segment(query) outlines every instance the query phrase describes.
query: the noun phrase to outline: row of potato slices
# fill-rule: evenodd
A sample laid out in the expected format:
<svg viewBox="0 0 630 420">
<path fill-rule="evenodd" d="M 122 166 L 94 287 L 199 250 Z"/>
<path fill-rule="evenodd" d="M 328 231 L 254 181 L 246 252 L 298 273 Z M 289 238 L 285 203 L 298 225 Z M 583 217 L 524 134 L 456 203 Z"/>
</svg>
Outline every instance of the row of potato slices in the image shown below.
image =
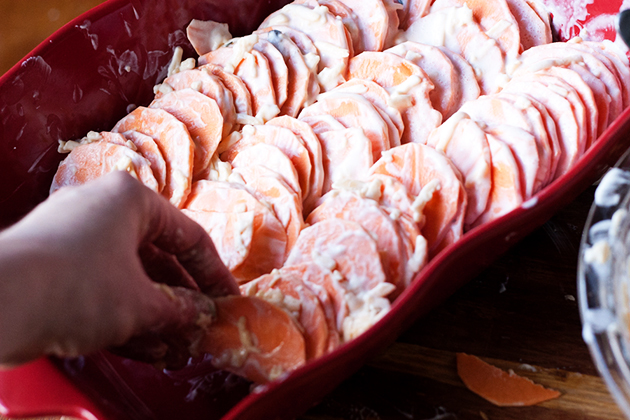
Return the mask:
<svg viewBox="0 0 630 420">
<path fill-rule="evenodd" d="M 566 43 L 556 43 L 531 48 L 522 55 L 522 63 L 499 93 L 485 95 L 464 104 L 457 113 L 429 135 L 427 143 L 446 154 L 463 175 L 468 197 L 468 206 L 465 219 L 465 229 L 482 224 L 506 213 L 522 204 L 551 182 L 569 170 L 592 144 L 629 104 L 630 73 L 625 55 L 620 55 L 610 43 L 585 42 L 578 38 Z M 503 177 L 492 175 L 501 164 Z M 493 184 L 495 178 L 503 180 L 501 186 Z"/>
<path fill-rule="evenodd" d="M 423 227 L 432 252 L 438 250 L 446 244 L 454 242 L 461 234 L 463 214 L 467 212 L 459 172 L 444 158 L 430 149 L 413 144 L 395 147 L 384 155 L 372 168 L 371 164 L 379 155 L 374 154 L 372 149 L 376 143 L 381 155 L 393 145 L 389 134 L 397 132 L 387 122 L 386 116 L 393 115 L 390 120 L 397 120 L 397 114 L 387 107 L 377 112 L 379 102 L 369 92 L 378 91 L 379 85 L 366 81 L 355 80 L 353 84 L 345 85 L 327 95 L 321 96 L 320 100 L 311 107 L 307 107 L 300 116 L 302 121 L 310 122 L 309 126 L 289 117 L 278 118 L 265 125 L 253 126 L 246 126 L 239 135 L 230 137 L 219 150 L 224 158 L 232 162 L 236 168 L 235 172 L 242 180 L 251 179 L 250 186 L 262 179 L 276 178 L 276 184 L 284 183 L 285 191 L 291 192 L 284 197 L 292 197 L 287 202 L 293 202 L 289 211 L 279 211 L 285 204 L 275 206 L 275 217 L 266 217 L 268 221 L 277 220 L 276 229 L 270 227 L 274 222 L 262 223 L 265 228 L 277 232 L 284 228 L 287 242 L 296 241 L 296 233 L 300 233 L 302 216 L 295 217 L 300 206 L 302 190 L 310 190 L 310 185 L 322 183 L 323 192 L 327 191 L 335 181 L 341 182 L 358 163 L 357 153 L 347 153 L 351 146 L 360 143 L 368 166 L 364 173 L 360 172 L 350 177 L 366 179 L 365 174 L 386 174 L 391 177 L 378 188 L 383 189 L 383 185 L 393 184 L 395 179 L 401 185 L 396 188 L 406 194 L 397 194 L 396 205 L 385 212 L 390 218 L 395 217 L 397 224 L 398 240 L 391 241 L 391 237 L 379 245 L 381 249 L 390 251 L 381 254 L 384 275 L 394 287 L 407 283 L 415 270 L 404 271 L 400 267 L 408 267 L 401 263 L 399 248 L 405 248 L 406 254 L 402 261 L 413 261 L 421 267 L 423 245 L 419 246 L 410 238 L 422 238 L 417 232 L 419 227 Z M 81 182 L 112 169 L 125 169 L 135 173 L 143 182 L 157 191 L 162 190 L 167 196 L 182 203 L 195 200 L 195 191 L 190 198 L 182 186 L 187 178 L 192 178 L 194 167 L 199 158 L 200 145 L 211 145 L 200 147 L 205 156 L 215 155 L 208 150 L 218 149 L 223 130 L 221 111 L 215 101 L 203 99 L 198 92 L 188 89 L 166 93 L 161 94 L 149 108 L 140 108 L 119 122 L 113 131 L 121 131 L 125 134 L 115 133 L 102 133 L 87 139 L 86 144 L 76 148 L 61 166 L 53 186 L 53 190 L 71 178 L 76 182 Z M 489 147 L 492 151 L 492 144 L 503 144 L 489 139 L 490 130 L 496 132 L 497 121 L 516 121 L 515 117 L 503 118 L 508 113 L 504 108 L 500 113 L 482 112 L 484 103 L 491 103 L 495 105 L 486 106 L 486 110 L 497 110 L 497 105 L 493 103 L 497 101 L 505 108 L 510 102 L 505 100 L 506 96 L 502 94 L 494 97 L 483 97 L 467 109 L 465 104 L 464 110 L 470 114 L 458 114 L 430 135 L 428 144 L 455 145 L 455 134 L 446 140 L 443 132 L 456 134 L 456 127 L 468 137 L 476 130 L 458 126 L 472 117 L 477 127 L 483 127 L 484 131 L 477 128 L 476 133 L 483 131 L 481 138 L 486 138 Z M 224 259 L 228 265 L 232 264 L 235 273 L 245 279 L 250 279 L 281 265 L 284 257 L 288 252 L 285 244 L 284 251 L 278 253 L 278 259 L 273 266 L 267 267 L 261 272 L 248 272 L 252 268 L 260 268 L 261 259 L 252 257 L 249 261 L 251 265 L 241 265 L 251 253 L 253 236 L 249 240 L 249 249 L 242 239 L 243 235 L 223 235 L 215 235 L 219 250 L 223 250 Z M 335 191 L 324 200 L 324 204 L 313 212 L 310 222 L 317 222 L 320 214 L 334 214 L 346 216 L 360 213 L 345 210 L 348 202 L 366 202 L 360 193 L 356 198 L 357 191 L 375 190 L 373 186 L 355 183 L 355 193 Z M 343 333 L 348 338 L 355 336 L 357 331 L 363 331 L 351 326 L 356 324 L 367 327 L 384 312 L 383 305 L 379 303 L 379 311 L 373 311 L 372 316 L 365 316 L 365 302 L 346 290 L 344 296 L 349 295 L 353 297 L 355 307 L 361 308 L 361 322 L 356 321 L 356 317 L 339 315 L 340 310 L 348 310 L 348 304 L 339 304 L 337 310 L 338 319 L 348 320 L 343 322 L 335 334 Z M 604 123 L 599 124 L 600 116 L 592 113 L 588 119 L 582 119 L 580 124 L 576 124 L 576 131 L 587 132 L 585 121 L 592 121 L 589 126 L 596 132 L 600 132 L 608 121 L 615 117 L 625 105 L 622 95 L 617 95 L 623 99 L 616 107 L 617 111 L 609 111 L 616 106 L 610 106 Z M 215 208 L 212 212 L 219 213 L 224 223 L 211 222 L 210 226 L 230 226 L 247 231 L 247 227 L 254 224 L 253 218 L 254 214 L 250 214 L 252 221 L 236 216 L 226 216 L 227 212 L 217 212 Z M 214 141 L 200 142 L 200 135 L 196 136 L 197 142 L 193 142 L 191 137 L 183 134 L 195 132 L 195 120 L 200 128 L 210 132 Z M 417 208 L 428 203 L 424 210 L 433 222 L 423 226 L 416 225 L 419 218 Z M 194 115 L 186 118 L 192 123 L 188 125 L 181 123 L 159 107 L 168 109 L 174 115 L 193 111 Z M 363 121 L 380 121 L 381 136 L 370 136 L 370 126 L 364 126 Z M 215 160 L 213 169 L 205 168 L 206 176 L 215 177 L 221 173 L 220 163 Z M 511 103 L 522 108 L 511 110 L 514 115 L 530 115 L 533 111 L 523 112 L 526 108 L 516 100 Z M 269 176 L 269 168 L 261 164 L 257 170 L 250 165 L 257 160 L 271 165 L 275 173 Z M 448 182 L 440 179 L 432 184 L 427 181 L 435 181 L 447 171 L 453 174 Z M 496 152 L 492 152 L 490 162 L 497 166 L 501 159 Z M 504 148 L 503 154 L 511 155 L 513 161 L 518 154 L 512 152 L 519 149 Z M 521 175 L 512 178 L 520 178 L 524 175 L 517 164 L 512 164 L 513 173 Z M 376 289 L 386 293 L 379 297 L 396 295 L 391 293 L 395 288 L 385 288 Z M 342 144 L 340 161 L 331 149 Z M 221 238 L 239 239 L 235 241 L 227 241 L 227 250 L 222 248 Z M 536 132 L 530 124 L 524 131 L 542 136 L 542 131 Z M 539 179 L 539 184 L 543 185 L 541 179 L 552 179 L 550 174 L 558 172 L 547 169 L 547 176 Z M 334 171 L 339 167 L 350 168 L 340 171 L 339 179 L 334 179 Z M 443 159 L 440 165 L 431 165 L 426 163 L 432 159 Z M 443 203 L 434 207 L 430 205 L 432 194 L 436 194 L 436 203 Z M 244 251 L 233 252 L 234 244 L 241 244 Z M 388 224 L 382 217 L 380 223 L 374 223 L 381 228 Z M 576 148 L 584 150 L 587 144 L 578 142 Z M 424 196 L 424 200 L 411 200 L 410 196 Z M 552 117 L 553 124 L 547 124 L 545 130 L 549 133 L 555 121 Z M 459 150 L 455 154 L 471 156 L 452 146 L 452 150 Z M 492 183 L 487 189 L 499 193 Z M 583 137 L 593 139 L 592 133 L 586 137 L 575 134 L 574 138 Z M 225 223 L 225 217 L 233 217 L 232 223 Z M 543 116 L 546 106 L 536 110 Z M 345 118 L 355 118 L 354 123 L 349 123 Z M 327 136 L 337 140 L 326 143 Z M 563 155 L 557 153 L 559 143 L 556 142 L 555 155 Z M 326 156 L 320 163 L 316 156 Z M 313 175 L 320 167 L 326 170 L 319 170 L 319 176 Z M 408 199 L 401 202 L 400 197 L 407 195 Z M 372 227 L 371 233 L 380 239 L 379 234 L 374 232 Z M 403 209 L 416 209 L 404 214 Z M 549 158 L 550 165 L 554 165 L 554 158 Z M 341 133 L 342 137 L 336 137 L 332 133 Z M 349 155 L 351 159 L 345 163 L 344 158 Z M 311 182 L 311 176 L 321 181 Z M 219 188 L 212 188 L 212 194 L 216 193 Z M 310 147 L 305 146 L 310 143 L 304 139 L 311 138 Z M 89 142 L 100 138 L 106 141 Z M 315 254 L 327 257 L 326 252 Z M 350 255 L 361 255 L 361 253 L 349 252 Z M 602 93 L 602 100 L 606 103 L 606 97 Z M 359 125 L 363 129 L 349 128 Z M 360 217 L 361 222 L 370 218 Z M 548 91 L 540 97 L 549 96 Z M 613 69 L 606 67 L 612 75 Z M 551 106 L 549 114 L 555 112 Z M 204 214 L 202 218 L 209 218 L 208 214 Z M 250 255 L 261 255 L 257 251 Z M 573 110 L 574 120 L 578 118 Z M 345 144 L 339 138 L 348 140 Z M 265 262 L 275 260 L 264 258 Z M 553 145 L 554 141 L 548 140 L 549 144 Z M 444 186 L 455 185 L 450 189 Z M 216 203 L 222 200 L 209 200 Z M 440 168 L 432 171 L 428 168 Z M 245 274 L 239 274 L 238 268 Z M 357 283 L 348 280 L 348 284 Z M 201 115 L 202 124 L 198 123 Z M 141 153 L 134 154 L 134 149 Z M 348 324 L 344 331 L 343 324 Z M 476 174 L 483 171 L 472 171 Z M 343 108 L 341 112 L 334 111 Z M 445 206 L 446 201 L 451 205 Z M 527 158 L 520 161 L 527 162 Z M 334 210 L 320 210 L 330 208 Z M 347 281 L 347 277 L 340 277 Z"/>
</svg>

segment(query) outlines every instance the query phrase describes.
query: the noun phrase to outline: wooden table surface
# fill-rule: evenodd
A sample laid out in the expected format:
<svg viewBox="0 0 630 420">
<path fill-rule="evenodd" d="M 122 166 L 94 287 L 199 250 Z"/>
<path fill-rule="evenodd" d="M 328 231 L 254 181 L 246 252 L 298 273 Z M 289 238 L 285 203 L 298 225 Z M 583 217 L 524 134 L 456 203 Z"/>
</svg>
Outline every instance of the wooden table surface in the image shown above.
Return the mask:
<svg viewBox="0 0 630 420">
<path fill-rule="evenodd" d="M 576 265 L 580 236 L 592 198 L 592 187 L 577 199 L 426 317 L 418 321 L 383 354 L 368 364 L 303 416 L 302 420 L 395 419 L 458 420 L 559 419 L 610 420 L 623 418 L 594 367 L 587 348 L 583 342 L 576 295 Z M 4 72 L 63 23 L 101 2 L 97 0 L 42 0 L 14 1 L 0 0 L 0 73 Z M 560 398 L 533 407 L 511 408 L 496 407 L 467 390 L 456 375 L 455 352 L 465 352 L 479 356 L 504 369 L 509 369 L 562 392 Z"/>
</svg>

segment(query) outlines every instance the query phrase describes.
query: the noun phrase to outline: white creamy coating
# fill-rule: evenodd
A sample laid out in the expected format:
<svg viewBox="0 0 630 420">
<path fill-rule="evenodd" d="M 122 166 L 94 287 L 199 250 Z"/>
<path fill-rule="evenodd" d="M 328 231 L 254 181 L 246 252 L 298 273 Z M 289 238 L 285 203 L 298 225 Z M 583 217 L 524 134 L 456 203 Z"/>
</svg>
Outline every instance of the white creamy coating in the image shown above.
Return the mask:
<svg viewBox="0 0 630 420">
<path fill-rule="evenodd" d="M 416 87 L 422 84 L 423 80 L 417 75 L 412 75 L 398 85 L 388 88 L 387 90 L 390 95 L 387 102 L 388 106 L 392 107 L 400 111 L 407 109 L 413 105 L 413 100 L 409 92 Z"/>
<path fill-rule="evenodd" d="M 73 140 L 63 141 L 64 140 L 59 140 L 59 145 L 57 150 L 59 154 L 60 153 L 64 154 L 69 153 L 77 147 L 81 145 L 82 144 L 78 142 Z"/>
<path fill-rule="evenodd" d="M 552 67 L 564 67 L 568 66 L 572 64 L 578 64 L 583 62 L 583 56 L 580 54 L 575 54 L 567 57 L 555 59 L 549 59 L 541 60 L 537 62 L 523 68 L 522 67 L 522 71 L 527 72 L 534 72 L 548 69 Z M 517 73 L 521 71 L 521 68 Z"/>
<path fill-rule="evenodd" d="M 421 84 L 423 81 L 419 76 L 415 75 L 410 75 L 406 80 L 399 84 L 388 89 L 387 89 L 390 95 L 394 95 L 407 94 L 415 87 Z"/>
<path fill-rule="evenodd" d="M 342 332 L 344 341 L 349 341 L 357 337 L 371 327 L 387 313 L 391 306 L 387 296 L 395 290 L 395 286 L 390 283 L 382 283 L 370 290 L 357 293 L 347 293 L 346 298 L 349 312 L 343 321 Z"/>
<path fill-rule="evenodd" d="M 319 55 L 311 52 L 310 52 L 304 55 L 303 55 L 303 56 L 305 63 L 310 70 L 314 73 L 317 73 L 318 66 L 321 59 Z"/>
<path fill-rule="evenodd" d="M 492 38 L 496 40 L 497 39 L 509 28 L 513 25 L 513 23 L 505 20 L 501 20 L 497 22 L 485 33 L 491 38 Z"/>
<path fill-rule="evenodd" d="M 211 160 L 209 166 L 209 171 L 208 180 L 219 181 L 228 181 L 232 171 L 232 165 L 228 162 L 224 162 L 219 159 L 216 154 Z"/>
<path fill-rule="evenodd" d="M 102 135 L 98 132 L 93 131 L 89 131 L 86 136 L 82 139 L 81 140 L 81 144 L 88 144 L 92 143 L 96 141 L 99 141 L 103 139 Z"/>
<path fill-rule="evenodd" d="M 327 270 L 331 271 L 335 270 L 336 266 L 336 261 L 332 258 L 326 255 L 321 254 L 314 248 L 311 253 L 311 257 L 314 262 L 321 267 Z"/>
<path fill-rule="evenodd" d="M 254 223 L 255 213 L 252 211 L 240 212 L 234 225 L 234 251 L 239 255 L 244 257 L 249 253 L 249 249 L 251 245 L 251 240 L 253 236 Z"/>
<path fill-rule="evenodd" d="M 135 178 L 138 179 L 138 175 L 137 174 L 131 158 L 132 157 L 126 156 L 124 156 L 117 161 L 114 167 L 114 170 L 120 171 L 124 171 L 128 173 Z"/>
<path fill-rule="evenodd" d="M 236 116 L 236 121 L 238 124 L 245 125 L 261 125 L 265 122 L 261 119 L 248 114 L 242 113 L 237 113 Z"/>
<path fill-rule="evenodd" d="M 346 81 L 342 74 L 345 66 L 341 63 L 333 67 L 325 67 L 317 74 L 318 82 L 321 87 L 324 91 L 328 91 Z"/>
<path fill-rule="evenodd" d="M 404 58 L 407 60 L 414 62 L 421 60 L 423 57 L 423 55 L 415 51 L 409 50 L 407 51 L 406 52 Z"/>
<path fill-rule="evenodd" d="M 154 86 L 153 90 L 154 94 L 161 93 L 161 94 L 165 94 L 170 93 L 174 91 L 173 87 L 169 85 L 170 84 L 163 82 L 165 83 L 158 84 Z"/>
<path fill-rule="evenodd" d="M 324 54 L 330 57 L 339 59 L 344 58 L 349 58 L 349 50 L 332 44 L 328 42 L 324 41 L 315 41 L 314 44 L 317 49 L 320 53 L 320 54 Z"/>
<path fill-rule="evenodd" d="M 464 112 L 459 111 L 454 114 L 440 126 L 434 130 L 438 137 L 438 141 L 434 146 L 436 150 L 445 151 L 453 136 L 456 128 L 460 121 L 464 119 L 470 119 L 470 116 Z"/>
<path fill-rule="evenodd" d="M 550 84 L 546 87 L 551 90 L 553 92 L 563 97 L 563 98 L 567 98 L 570 92 L 566 89 L 553 83 Z"/>
<path fill-rule="evenodd" d="M 400 216 L 402 215 L 402 211 L 398 209 L 394 208 L 395 209 L 385 209 L 386 213 L 387 211 L 390 218 L 391 219 L 395 221 L 399 220 Z"/>
<path fill-rule="evenodd" d="M 173 203 L 179 203 L 182 201 L 186 188 L 183 188 L 190 182 L 188 178 L 181 170 L 177 169 L 172 172 L 172 179 L 174 180 L 178 187 L 182 187 L 182 188 L 178 188 L 173 191 L 178 193 L 176 194 L 174 193 L 170 200 L 172 204 Z"/>
<path fill-rule="evenodd" d="M 597 206 L 604 207 L 610 207 L 618 205 L 621 199 L 621 195 L 617 192 L 623 187 L 630 185 L 630 173 L 618 168 L 611 168 L 601 180 L 600 183 L 595 192 L 594 201 Z"/>
<path fill-rule="evenodd" d="M 127 140 L 125 143 L 125 145 L 129 148 L 134 151 L 137 151 L 137 147 L 136 146 L 131 140 Z"/>
<path fill-rule="evenodd" d="M 249 52 L 245 52 L 241 61 L 240 59 L 240 70 L 245 74 L 249 75 L 252 79 L 256 79 L 259 75 L 257 62 L 256 58 L 253 54 Z M 235 67 L 238 66 L 238 63 L 233 66 Z M 232 60 L 229 61 L 231 66 Z"/>
<path fill-rule="evenodd" d="M 178 46 L 174 49 L 174 50 L 172 59 L 169 65 L 168 70 L 168 75 L 169 77 L 179 72 L 181 61 L 183 55 L 183 51 L 182 47 Z"/>
<path fill-rule="evenodd" d="M 253 34 L 239 38 L 236 38 L 232 40 L 231 48 L 233 49 L 231 59 L 224 65 L 224 69 L 230 73 L 233 73 L 235 69 L 244 58 L 245 58 L 246 54 L 251 53 L 253 47 L 258 41 L 258 35 Z"/>
<path fill-rule="evenodd" d="M 322 24 L 326 22 L 326 16 L 329 12 L 329 9 L 325 6 L 319 6 L 311 9 L 311 8 L 305 6 L 292 4 L 289 4 L 283 7 L 282 11 L 286 12 L 290 15 L 298 16 L 303 19 L 309 22 L 316 24 Z"/>
<path fill-rule="evenodd" d="M 390 95 L 388 98 L 387 105 L 400 111 L 403 111 L 413 106 L 413 101 L 411 95 L 399 94 L 397 95 Z"/>
<path fill-rule="evenodd" d="M 266 122 L 272 119 L 280 113 L 280 108 L 276 104 L 272 104 L 264 103 L 260 108 L 257 113 L 255 117 L 258 121 Z"/>
<path fill-rule="evenodd" d="M 237 323 L 239 333 L 239 337 L 243 348 L 250 352 L 256 353 L 260 353 L 260 351 L 256 345 L 256 339 L 247 328 L 247 321 L 245 317 L 240 317 Z"/>
<path fill-rule="evenodd" d="M 413 279 L 416 273 L 418 273 L 423 266 L 427 259 L 428 253 L 428 244 L 426 240 L 423 235 L 417 235 L 415 243 L 414 252 L 407 262 L 405 276 L 405 286 L 408 287 Z"/>
<path fill-rule="evenodd" d="M 415 222 L 420 222 L 423 218 L 423 212 L 424 208 L 428 202 L 432 199 L 435 192 L 440 190 L 441 186 L 439 179 L 433 179 L 424 186 L 422 188 L 420 192 L 412 204 L 413 218 Z"/>
<path fill-rule="evenodd" d="M 229 136 L 225 137 L 221 142 L 217 148 L 217 153 L 221 154 L 222 153 L 224 152 L 241 139 L 243 138 L 243 134 L 242 134 L 237 131 L 232 131 Z M 247 125 L 244 127 L 248 127 Z"/>
<path fill-rule="evenodd" d="M 378 202 L 381 197 L 381 193 L 382 181 L 377 178 L 367 182 L 355 179 L 343 179 L 333 184 L 333 189 L 332 193 L 338 193 L 338 190 L 352 191 L 364 198 L 368 198 Z"/>
<path fill-rule="evenodd" d="M 370 143 L 370 141 L 365 135 L 362 129 L 356 128 L 349 128 L 344 130 L 345 135 L 341 135 L 337 136 L 337 141 L 336 148 L 345 152 L 350 152 L 345 155 L 343 160 L 338 161 L 336 166 L 331 174 L 332 184 L 336 184 L 345 180 L 361 178 L 369 168 L 362 168 L 358 166 L 357 162 L 364 162 L 364 149 L 360 147 L 352 147 L 352 143 L 358 141 L 365 143 Z"/>
<path fill-rule="evenodd" d="M 246 183 L 240 173 L 237 172 L 238 168 L 235 169 L 228 177 L 227 182 L 240 184 L 245 185 Z"/>
</svg>

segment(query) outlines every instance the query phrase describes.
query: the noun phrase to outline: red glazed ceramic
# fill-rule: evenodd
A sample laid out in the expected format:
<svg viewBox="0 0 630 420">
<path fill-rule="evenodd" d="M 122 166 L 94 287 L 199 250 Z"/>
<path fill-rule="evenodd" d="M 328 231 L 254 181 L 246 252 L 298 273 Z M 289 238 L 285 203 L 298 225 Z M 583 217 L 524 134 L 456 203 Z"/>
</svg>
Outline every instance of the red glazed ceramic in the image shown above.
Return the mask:
<svg viewBox="0 0 630 420">
<path fill-rule="evenodd" d="M 198 360 L 178 372 L 159 372 L 146 365 L 117 357 L 105 352 L 72 360 L 43 359 L 17 369 L 0 372 L 0 413 L 11 416 L 67 415 L 85 419 L 232 419 L 290 418 L 302 413 L 354 372 L 371 357 L 389 345 L 413 322 L 439 304 L 518 241 L 548 220 L 558 209 L 572 201 L 630 146 L 630 110 L 626 110 L 607 130 L 574 168 L 508 215 L 468 232 L 461 240 L 437 256 L 394 303 L 390 312 L 369 331 L 349 343 L 293 372 L 285 378 L 250 392 L 249 384 L 236 376 L 212 369 L 208 360 Z M 59 139 L 81 138 L 88 130 L 107 130 L 133 106 L 147 104 L 153 97 L 153 86 L 164 77 L 174 46 L 182 46 L 189 57 L 193 52 L 185 37 L 185 27 L 192 18 L 228 22 L 234 35 L 250 33 L 265 16 L 287 2 L 282 0 L 110 0 L 66 25 L 43 43 L 0 79 L 0 228 L 12 224 L 47 196 L 51 180 L 61 157 L 56 151 Z M 621 5 L 621 0 L 597 0 L 588 6 L 569 0 L 546 0 L 560 37 L 576 36 L 584 27 L 592 35 L 614 38 L 614 17 Z"/>
</svg>

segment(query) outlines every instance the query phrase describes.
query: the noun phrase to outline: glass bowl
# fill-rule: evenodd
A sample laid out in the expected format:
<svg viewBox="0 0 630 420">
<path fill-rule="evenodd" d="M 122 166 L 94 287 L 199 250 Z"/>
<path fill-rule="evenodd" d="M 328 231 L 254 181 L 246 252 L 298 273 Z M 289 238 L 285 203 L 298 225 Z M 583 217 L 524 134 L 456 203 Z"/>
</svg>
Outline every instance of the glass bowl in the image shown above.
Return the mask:
<svg viewBox="0 0 630 420">
<path fill-rule="evenodd" d="M 630 148 L 602 178 L 597 188 L 594 201 L 587 219 L 580 246 L 578 269 L 578 298 L 583 328 L 583 339 L 587 343 L 596 366 L 614 398 L 626 417 L 630 419 L 630 222 Z"/>
</svg>

